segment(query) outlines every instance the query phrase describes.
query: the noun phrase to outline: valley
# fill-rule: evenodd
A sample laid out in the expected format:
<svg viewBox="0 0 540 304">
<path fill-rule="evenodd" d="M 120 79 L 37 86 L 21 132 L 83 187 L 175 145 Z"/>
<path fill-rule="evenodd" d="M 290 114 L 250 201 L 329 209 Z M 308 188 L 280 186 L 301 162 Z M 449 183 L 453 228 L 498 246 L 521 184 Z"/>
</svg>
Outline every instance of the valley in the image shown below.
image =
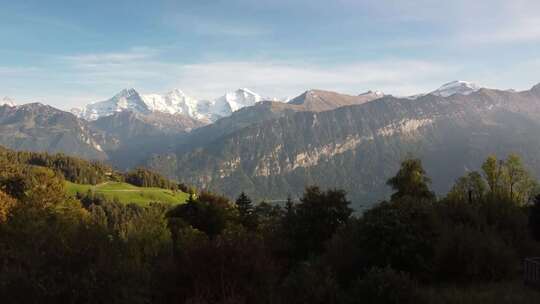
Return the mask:
<svg viewBox="0 0 540 304">
<path fill-rule="evenodd" d="M 482 159 L 493 153 L 500 156 L 518 152 L 536 176 L 540 175 L 540 158 L 536 152 L 540 145 L 540 140 L 536 135 L 540 130 L 540 86 L 521 92 L 483 88 L 465 81 L 456 81 L 445 84 L 435 91 L 410 97 L 398 97 L 370 91 L 355 96 L 320 90 L 310 90 L 287 102 L 264 100 L 249 90 L 243 89 L 218 100 L 232 110 L 214 120 L 201 118 L 187 110 L 190 104 L 202 105 L 200 101 L 180 96 L 180 91 L 152 99 L 134 90 L 125 90 L 109 100 L 89 105 L 85 111 L 100 111 L 98 117 L 80 116 L 41 104 L 5 105 L 0 107 L 0 144 L 17 149 L 65 153 L 90 159 L 102 160 L 121 170 L 144 166 L 175 180 L 234 198 L 242 191 L 259 200 L 285 200 L 286 196 L 298 197 L 307 185 L 320 184 L 346 189 L 358 210 L 388 196 L 389 188 L 384 184 L 403 158 L 411 156 L 421 158 L 432 175 L 434 191 L 441 195 L 447 192 L 455 179 L 480 165 Z M 175 105 L 175 112 L 163 105 Z M 437 160 L 441 157 L 448 159 L 443 164 Z"/>
</svg>

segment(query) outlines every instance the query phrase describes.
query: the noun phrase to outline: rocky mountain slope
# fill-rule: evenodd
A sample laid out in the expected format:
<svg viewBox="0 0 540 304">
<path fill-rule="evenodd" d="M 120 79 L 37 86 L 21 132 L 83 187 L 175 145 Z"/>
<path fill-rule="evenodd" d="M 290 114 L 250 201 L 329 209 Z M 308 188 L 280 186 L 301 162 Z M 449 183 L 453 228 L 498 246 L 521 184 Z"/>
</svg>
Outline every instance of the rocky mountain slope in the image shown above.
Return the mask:
<svg viewBox="0 0 540 304">
<path fill-rule="evenodd" d="M 175 153 L 167 153 L 154 157 L 148 162 L 149 166 L 178 179 L 233 196 L 244 190 L 258 198 L 283 199 L 289 194 L 298 195 L 306 185 L 313 184 L 344 188 L 348 191 L 358 206 L 384 197 L 388 191 L 385 185 L 386 179 L 395 173 L 400 161 L 409 155 L 422 158 L 433 179 L 435 190 L 441 193 L 448 190 L 453 181 L 467 170 L 478 169 L 481 162 L 489 153 L 496 153 L 502 156 L 511 152 L 520 153 L 536 174 L 540 174 L 540 120 L 540 84 L 528 91 L 514 92 L 484 89 L 477 89 L 473 92 L 452 94 L 447 97 L 428 94 L 413 100 L 388 96 L 364 103 L 341 107 L 323 112 L 288 111 L 284 114 L 225 133 L 191 150 L 180 149 Z M 325 99 L 316 94 L 315 100 L 346 100 L 350 98 L 337 95 Z M 448 160 L 441 163 L 440 158 Z"/>
<path fill-rule="evenodd" d="M 85 121 L 79 119 L 70 113 L 59 110 L 49 106 L 38 103 L 31 103 L 15 107 L 5 105 L 0 107 L 0 144 L 14 149 L 21 150 L 56 152 L 62 152 L 91 159 L 106 159 L 107 156 L 102 146 L 106 136 L 92 129 L 90 125 Z"/>
<path fill-rule="evenodd" d="M 205 144 L 208 144 L 220 137 L 227 135 L 246 127 L 269 120 L 278 118 L 291 113 L 311 111 L 312 112 L 320 112 L 335 109 L 347 105 L 360 104 L 380 98 L 385 95 L 379 92 L 369 92 L 355 96 L 347 95 L 329 91 L 317 90 L 309 90 L 298 96 L 287 103 L 267 100 L 256 103 L 252 106 L 246 106 L 228 116 L 218 120 L 211 124 L 195 130 L 187 137 L 177 143 L 177 149 L 181 151 L 189 150 Z"/>
<path fill-rule="evenodd" d="M 318 90 L 310 90 L 291 100 L 288 104 L 300 106 L 303 111 L 320 112 L 330 110 L 344 106 L 360 104 L 383 97 L 385 95 L 380 92 L 374 92 L 370 91 L 356 96 L 341 94 L 334 92 Z"/>
<path fill-rule="evenodd" d="M 191 117 L 178 114 L 170 114 L 159 112 L 152 112 L 148 114 L 142 114 L 130 111 L 121 111 L 98 119 L 90 122 L 89 124 L 94 130 L 98 130 L 102 134 L 106 134 L 109 138 L 103 148 L 107 152 L 108 160 L 117 167 L 122 168 L 130 168 L 136 166 L 155 153 L 161 153 L 173 150 L 177 142 L 187 135 L 192 130 L 201 127 L 204 123 Z"/>
<path fill-rule="evenodd" d="M 157 112 L 151 112 L 144 114 L 127 110 L 94 120 L 88 121 L 78 118 L 71 113 L 38 103 L 30 103 L 14 107 L 6 105 L 0 106 L 0 144 L 13 149 L 22 150 L 54 152 L 60 152 L 89 159 L 107 160 L 117 167 L 126 168 L 138 164 L 152 154 L 164 152 L 174 146 L 177 138 L 184 136 L 193 129 L 200 127 L 205 124 L 196 119 L 178 114 L 169 114 Z"/>
<path fill-rule="evenodd" d="M 388 192 L 385 182 L 396 170 L 401 160 L 409 156 L 421 157 L 433 180 L 434 189 L 440 193 L 447 191 L 456 178 L 468 170 L 477 169 L 488 154 L 493 153 L 503 156 L 511 152 L 519 153 L 536 175 L 540 175 L 540 84 L 524 92 L 486 89 L 467 82 L 452 82 L 430 93 L 407 98 L 399 98 L 377 92 L 369 92 L 356 96 L 318 90 L 307 91 L 289 102 L 262 101 L 251 93 L 240 91 L 222 98 L 219 104 L 226 116 L 211 123 L 194 116 L 193 105 L 182 110 L 188 115 L 167 112 L 168 106 L 180 108 L 191 101 L 178 90 L 164 97 L 154 96 L 153 103 L 134 90 L 125 90 L 107 102 L 87 108 L 85 114 L 98 112 L 109 113 L 100 117 L 79 118 L 72 114 L 38 103 L 15 106 L 0 105 L 0 144 L 16 149 L 69 153 L 91 159 L 103 159 L 120 168 L 128 168 L 144 164 L 180 181 L 233 196 L 244 190 L 254 198 L 277 200 L 286 198 L 288 194 L 299 195 L 306 185 L 315 184 L 346 189 L 358 207 L 384 197 Z M 196 102 L 197 106 L 208 113 L 204 103 Z"/>
</svg>

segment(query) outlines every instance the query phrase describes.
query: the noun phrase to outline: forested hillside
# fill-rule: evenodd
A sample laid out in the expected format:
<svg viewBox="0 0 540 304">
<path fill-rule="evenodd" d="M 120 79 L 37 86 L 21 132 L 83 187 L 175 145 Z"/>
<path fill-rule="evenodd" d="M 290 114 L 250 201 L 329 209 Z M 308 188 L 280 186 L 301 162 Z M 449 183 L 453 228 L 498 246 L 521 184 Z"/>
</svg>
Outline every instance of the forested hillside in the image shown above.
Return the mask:
<svg viewBox="0 0 540 304">
<path fill-rule="evenodd" d="M 392 191 L 391 199 L 380 202 L 363 213 L 354 213 L 347 192 L 338 189 L 312 186 L 305 189 L 299 200 L 290 199 L 283 205 L 255 202 L 243 192 L 235 201 L 207 192 L 193 193 L 186 203 L 174 206 L 155 203 L 143 207 L 132 204 L 123 204 L 90 194 L 73 197 L 66 196 L 63 172 L 72 171 L 48 159 L 67 161 L 64 156 L 40 156 L 46 166 L 30 164 L 31 157 L 14 156 L 16 152 L 4 151 L 0 161 L 0 295 L 3 303 L 318 303 L 533 303 L 540 301 L 540 293 L 522 284 L 522 262 L 525 257 L 540 256 L 540 198 L 535 180 L 517 155 L 509 155 L 502 160 L 490 155 L 477 170 L 460 177 L 446 196 L 437 199 L 431 187 L 430 172 L 425 170 L 419 159 L 406 159 L 387 182 Z M 129 176 L 144 186 L 162 181 L 151 173 L 136 171 Z M 92 164 L 81 161 L 74 168 L 91 168 Z"/>
<path fill-rule="evenodd" d="M 66 193 L 72 197 L 82 197 L 86 195 L 98 196 L 126 204 L 132 203 L 146 205 L 152 202 L 157 202 L 171 204 L 177 204 L 185 202 L 189 192 L 194 190 L 183 184 L 179 184 L 166 178 L 161 175 L 143 168 L 137 168 L 127 172 L 114 171 L 110 166 L 98 161 L 89 161 L 61 154 L 53 154 L 10 150 L 0 146 L 0 159 L 11 166 L 6 168 L 5 184 L 10 184 L 22 180 L 34 170 L 46 171 L 57 176 L 60 180 L 64 180 Z"/>
<path fill-rule="evenodd" d="M 34 166 L 45 167 L 60 173 L 65 179 L 75 183 L 97 184 L 110 179 L 117 179 L 121 178 L 120 174 L 116 172 L 109 166 L 97 161 L 89 161 L 74 157 L 61 154 L 52 154 L 41 152 L 13 151 L 0 146 L 0 159 L 8 164 L 17 165 L 21 167 L 30 166 Z"/>
</svg>

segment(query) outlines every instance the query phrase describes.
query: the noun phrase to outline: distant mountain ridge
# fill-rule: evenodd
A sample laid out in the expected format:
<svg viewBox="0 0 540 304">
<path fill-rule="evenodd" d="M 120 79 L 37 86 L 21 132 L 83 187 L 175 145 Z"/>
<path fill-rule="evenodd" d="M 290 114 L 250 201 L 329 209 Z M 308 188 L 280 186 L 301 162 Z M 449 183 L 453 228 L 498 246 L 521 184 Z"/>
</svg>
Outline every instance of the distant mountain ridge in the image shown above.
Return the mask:
<svg viewBox="0 0 540 304">
<path fill-rule="evenodd" d="M 230 121 L 238 122 L 251 116 L 261 105 L 241 110 L 230 117 L 194 131 L 176 152 L 153 156 L 146 165 L 169 176 L 197 186 L 226 194 L 233 197 L 244 191 L 260 199 L 285 199 L 287 195 L 299 196 L 305 186 L 312 184 L 344 188 L 358 204 L 367 204 L 385 197 L 389 190 L 384 183 L 397 169 L 401 160 L 409 156 L 420 157 L 433 175 L 434 189 L 439 193 L 447 192 L 455 179 L 469 170 L 478 168 L 487 155 L 494 153 L 502 157 L 510 153 L 519 153 L 531 167 L 536 175 L 540 175 L 540 84 L 527 91 L 516 92 L 479 88 L 465 94 L 457 92 L 445 97 L 444 94 L 426 94 L 414 100 L 387 96 L 360 103 L 317 112 L 291 110 L 304 103 L 296 101 L 281 108 L 273 108 L 271 103 L 263 103 L 268 111 L 267 119 L 238 126 L 224 123 Z M 300 100 L 312 100 L 318 105 L 325 105 L 327 100 L 334 100 L 336 104 L 351 100 L 351 96 L 307 91 Z M 208 138 L 206 141 L 189 140 L 190 136 Z M 441 157 L 448 161 L 440 162 Z"/>
<path fill-rule="evenodd" d="M 421 158 L 432 176 L 437 193 L 444 193 L 456 178 L 468 170 L 476 170 L 488 154 L 495 153 L 503 157 L 512 152 L 520 154 L 536 176 L 540 175 L 540 84 L 522 92 L 490 89 L 457 80 L 429 93 L 402 98 L 371 91 L 356 96 L 321 90 L 308 90 L 286 103 L 261 99 L 246 90 L 240 90 L 217 99 L 212 103 L 192 102 L 180 90 L 147 99 L 134 90 L 124 90 L 110 100 L 88 108 L 109 114 L 93 119 L 82 119 L 71 113 L 38 103 L 0 107 L 0 144 L 16 149 L 67 153 L 91 159 L 102 159 L 121 169 L 144 165 L 177 180 L 233 196 L 243 191 L 258 199 L 283 199 L 289 194 L 298 195 L 306 185 L 317 184 L 327 187 L 344 188 L 356 203 L 367 203 L 383 198 L 388 191 L 385 181 L 397 168 L 402 159 L 410 155 Z M 208 113 L 211 105 L 219 109 L 220 116 L 204 121 L 196 113 Z"/>
<path fill-rule="evenodd" d="M 7 105 L 0 106 L 0 144 L 10 148 L 20 150 L 55 152 L 62 152 L 90 159 L 106 159 L 107 156 L 103 149 L 102 145 L 106 139 L 106 135 L 93 130 L 91 126 L 85 121 L 79 119 L 72 114 L 40 103 L 29 103 L 14 107 Z"/>
<path fill-rule="evenodd" d="M 122 111 L 91 121 L 81 119 L 69 112 L 63 111 L 50 106 L 39 103 L 30 103 L 17 106 L 0 105 L 0 144 L 13 149 L 22 150 L 52 152 L 63 152 L 70 155 L 93 159 L 107 160 L 117 166 L 124 168 L 136 165 L 153 153 L 163 152 L 174 143 L 176 138 L 183 136 L 192 130 L 205 125 L 200 121 L 180 114 L 152 113 L 143 114 L 129 110 Z"/>
<path fill-rule="evenodd" d="M 482 87 L 476 84 L 470 82 L 464 81 L 454 81 L 447 83 L 442 86 L 438 89 L 428 94 L 444 97 L 448 97 L 457 94 L 464 95 L 468 95 L 481 89 Z"/>
<path fill-rule="evenodd" d="M 252 106 L 264 99 L 261 96 L 245 88 L 242 88 L 224 95 L 213 100 L 197 99 L 186 95 L 183 91 L 176 89 L 164 94 L 141 94 L 134 89 L 125 89 L 109 99 L 104 101 L 89 104 L 79 109 L 77 108 L 70 110 L 77 116 L 87 120 L 95 120 L 99 118 L 112 115 L 117 112 L 128 110 L 141 114 L 147 114 L 156 112 L 170 114 L 180 114 L 209 123 L 223 117 L 225 117 L 240 109 L 248 106 Z"/>
</svg>

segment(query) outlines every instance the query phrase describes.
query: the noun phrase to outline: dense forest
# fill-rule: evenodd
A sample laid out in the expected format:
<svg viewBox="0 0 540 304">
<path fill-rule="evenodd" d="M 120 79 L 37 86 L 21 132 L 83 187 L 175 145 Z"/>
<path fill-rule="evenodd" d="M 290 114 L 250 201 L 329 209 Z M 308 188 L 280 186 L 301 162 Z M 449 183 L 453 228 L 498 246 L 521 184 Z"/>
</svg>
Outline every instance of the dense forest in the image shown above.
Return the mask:
<svg viewBox="0 0 540 304">
<path fill-rule="evenodd" d="M 123 174 L 99 163 L 91 163 L 66 156 L 2 150 L 0 156 L 0 298 L 3 303 L 532 303 L 540 301 L 540 294 L 521 283 L 522 262 L 525 257 L 540 256 L 540 198 L 536 183 L 516 155 L 510 155 L 504 160 L 488 157 L 481 168 L 458 179 L 446 197 L 437 197 L 430 188 L 430 179 L 418 159 L 405 159 L 396 175 L 387 181 L 393 190 L 391 197 L 361 214 L 354 212 L 344 190 L 309 186 L 298 200 L 290 198 L 284 205 L 253 201 L 243 193 L 234 201 L 219 195 L 201 191 L 192 194 L 186 203 L 171 207 L 157 202 L 144 207 L 107 200 L 91 193 L 70 197 L 66 195 L 64 180 L 82 183 L 97 183 L 112 179 L 121 179 L 141 186 L 180 187 L 142 168 Z"/>
</svg>

